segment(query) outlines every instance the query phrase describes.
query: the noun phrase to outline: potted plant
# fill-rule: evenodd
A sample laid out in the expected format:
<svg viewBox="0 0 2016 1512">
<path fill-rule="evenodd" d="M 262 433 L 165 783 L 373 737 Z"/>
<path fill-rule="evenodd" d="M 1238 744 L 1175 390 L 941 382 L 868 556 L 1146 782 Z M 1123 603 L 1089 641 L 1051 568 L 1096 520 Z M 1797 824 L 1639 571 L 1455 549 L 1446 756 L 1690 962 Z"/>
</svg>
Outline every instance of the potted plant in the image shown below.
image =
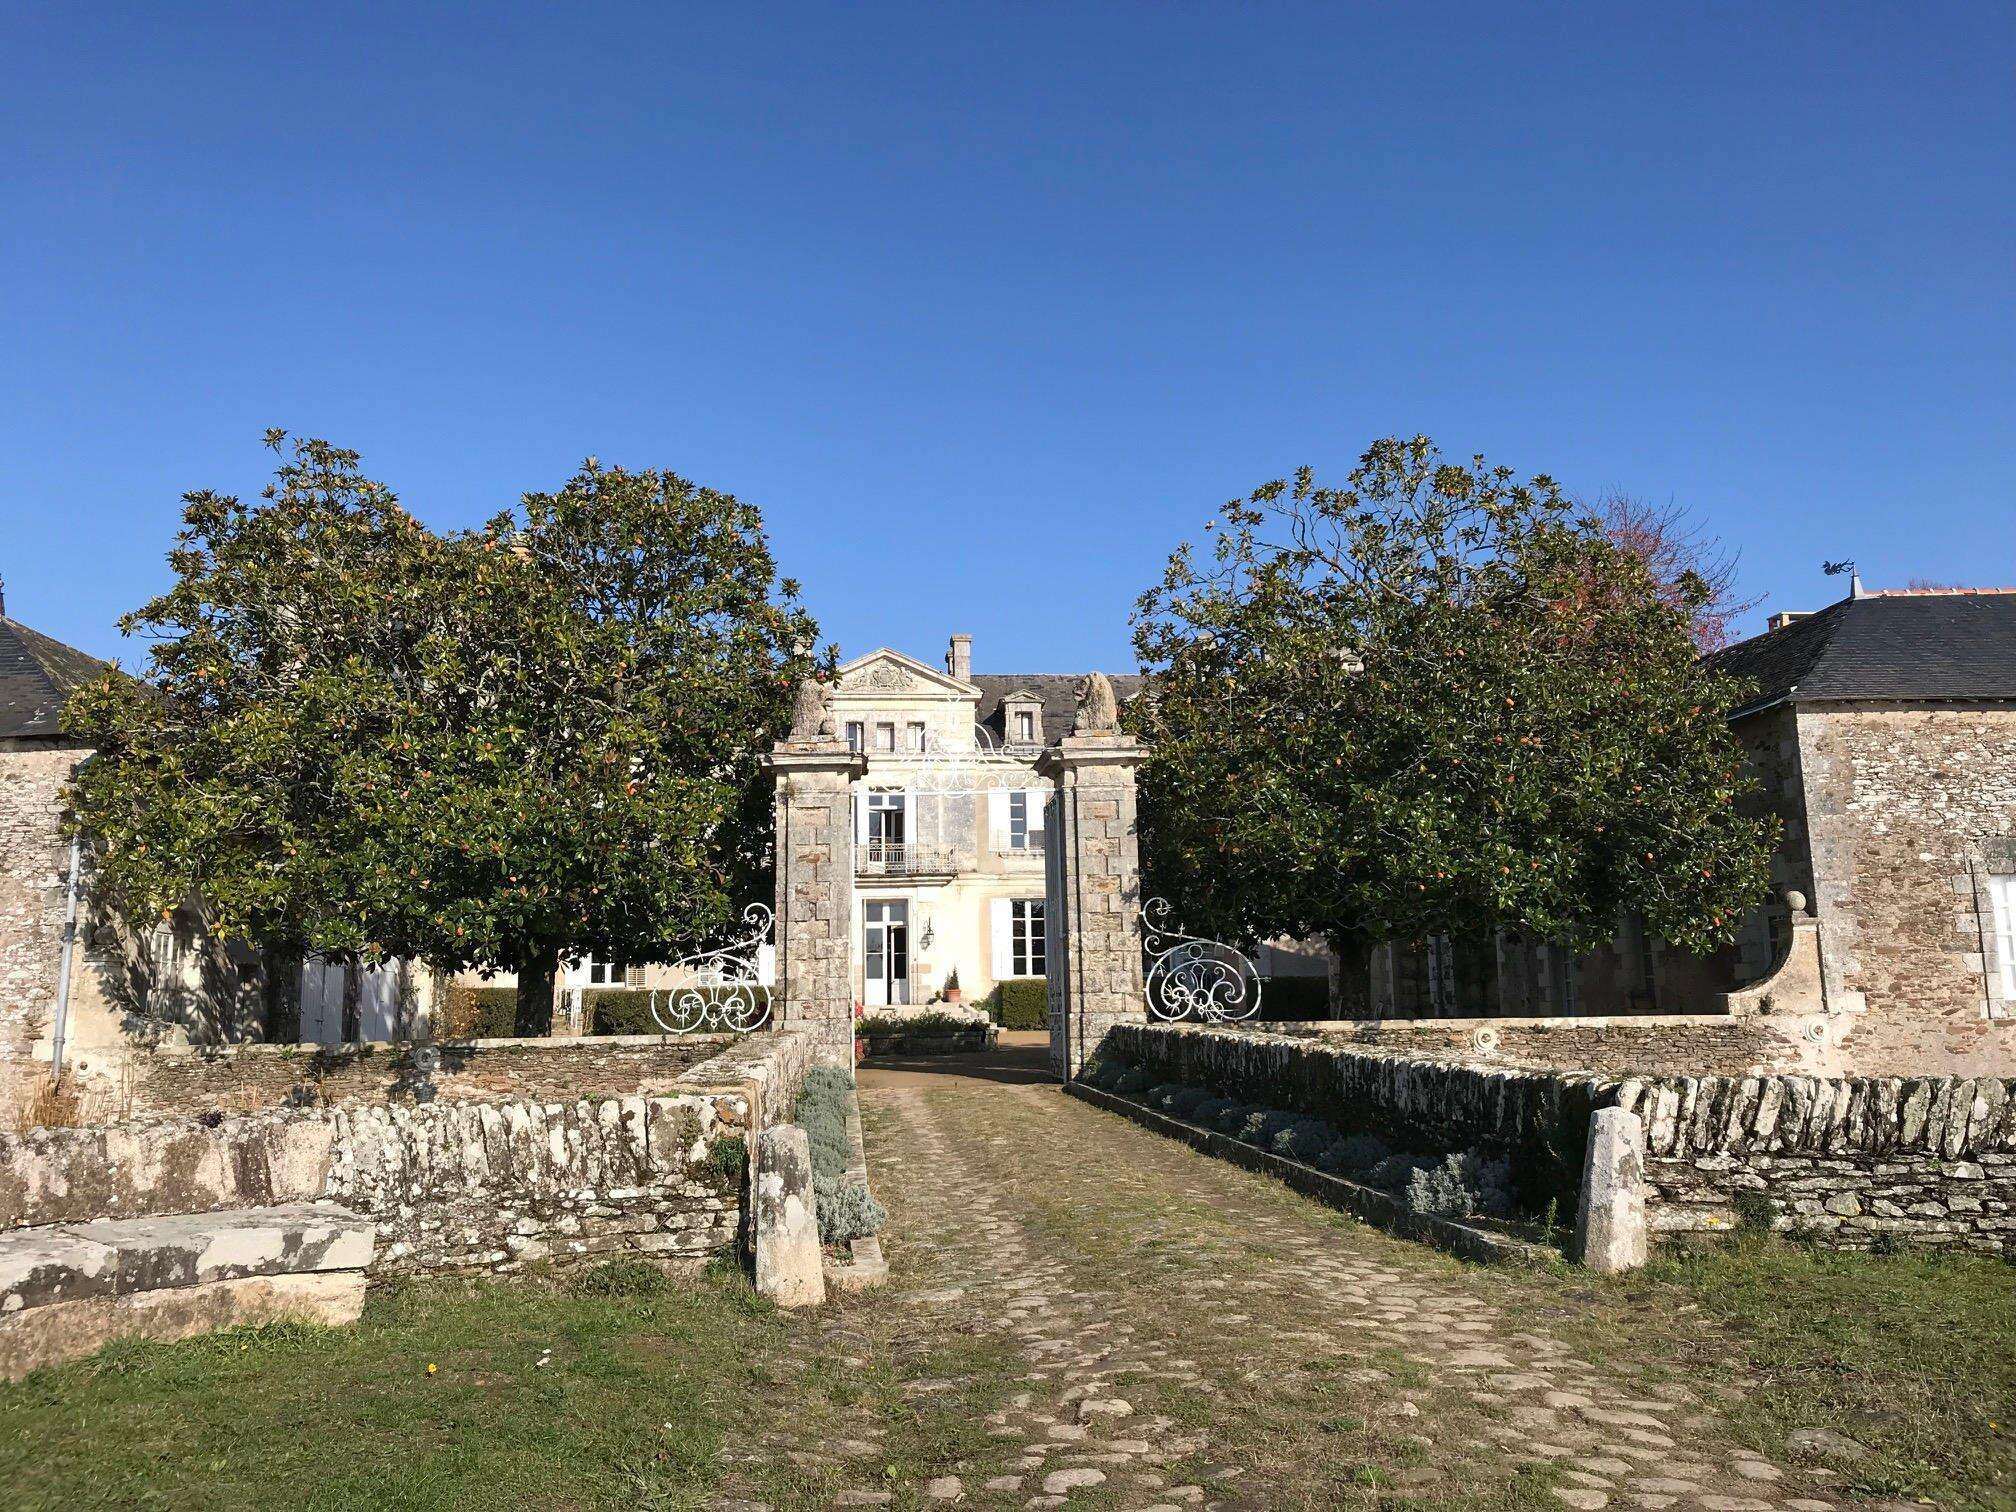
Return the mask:
<svg viewBox="0 0 2016 1512">
<path fill-rule="evenodd" d="M 958 1004 L 962 1002 L 962 992 L 957 969 L 955 966 L 946 978 L 943 989 L 943 1000 L 949 1004 Z"/>
</svg>

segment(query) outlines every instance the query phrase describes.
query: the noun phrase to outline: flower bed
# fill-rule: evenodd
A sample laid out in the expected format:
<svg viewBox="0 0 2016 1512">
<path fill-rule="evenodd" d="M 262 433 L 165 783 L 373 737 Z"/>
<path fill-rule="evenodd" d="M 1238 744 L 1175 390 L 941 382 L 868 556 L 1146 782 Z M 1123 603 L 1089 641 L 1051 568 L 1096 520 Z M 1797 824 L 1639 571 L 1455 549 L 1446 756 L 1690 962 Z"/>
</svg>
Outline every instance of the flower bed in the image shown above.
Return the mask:
<svg viewBox="0 0 2016 1512">
<path fill-rule="evenodd" d="M 868 1014 L 856 1020 L 856 1033 L 870 1055 L 936 1055 L 978 1053 L 991 1048 L 997 1032 L 986 1016 L 978 1011 L 956 1007 L 948 1009 L 935 1008 L 904 1013 L 891 1012 Z"/>
</svg>

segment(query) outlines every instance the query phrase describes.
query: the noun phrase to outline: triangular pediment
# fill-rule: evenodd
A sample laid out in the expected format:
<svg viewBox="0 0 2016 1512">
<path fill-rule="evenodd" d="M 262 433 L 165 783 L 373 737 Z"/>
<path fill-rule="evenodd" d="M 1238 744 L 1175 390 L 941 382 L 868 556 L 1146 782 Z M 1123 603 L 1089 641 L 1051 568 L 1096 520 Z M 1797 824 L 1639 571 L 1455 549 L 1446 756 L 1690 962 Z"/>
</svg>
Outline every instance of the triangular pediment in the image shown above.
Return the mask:
<svg viewBox="0 0 2016 1512">
<path fill-rule="evenodd" d="M 978 698 L 979 688 L 885 646 L 846 663 L 838 669 L 838 686 L 841 693 L 883 692 Z"/>
</svg>

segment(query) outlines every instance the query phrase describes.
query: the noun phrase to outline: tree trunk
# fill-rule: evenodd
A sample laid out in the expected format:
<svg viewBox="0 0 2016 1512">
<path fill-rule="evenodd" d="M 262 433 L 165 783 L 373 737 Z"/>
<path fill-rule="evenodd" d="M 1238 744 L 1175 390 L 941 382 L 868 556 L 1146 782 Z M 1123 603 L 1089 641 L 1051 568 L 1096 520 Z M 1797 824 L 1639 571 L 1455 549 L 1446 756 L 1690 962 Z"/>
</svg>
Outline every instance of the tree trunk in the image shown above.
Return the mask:
<svg viewBox="0 0 2016 1512">
<path fill-rule="evenodd" d="M 528 952 L 518 967 L 515 1031 L 519 1037 L 549 1037 L 554 1033 L 557 995 L 559 986 L 558 951 L 534 948 Z"/>
</svg>

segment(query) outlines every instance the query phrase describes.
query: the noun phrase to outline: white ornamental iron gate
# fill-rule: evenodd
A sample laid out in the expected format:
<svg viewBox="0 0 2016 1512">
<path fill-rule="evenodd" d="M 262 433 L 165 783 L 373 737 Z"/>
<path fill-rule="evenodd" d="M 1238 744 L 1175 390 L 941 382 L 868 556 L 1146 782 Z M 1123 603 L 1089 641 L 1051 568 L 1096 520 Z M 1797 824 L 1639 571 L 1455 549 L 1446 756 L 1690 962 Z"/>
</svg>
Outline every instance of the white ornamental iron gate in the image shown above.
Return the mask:
<svg viewBox="0 0 2016 1512">
<path fill-rule="evenodd" d="M 1141 912 L 1145 966 L 1144 983 L 1147 1009 L 1151 1018 L 1167 1022 L 1234 1023 L 1252 1019 L 1261 1009 L 1262 979 L 1246 954 L 1227 944 L 1184 933 L 1174 926 L 1172 905 L 1163 897 L 1148 899 Z"/>
<path fill-rule="evenodd" d="M 648 1001 L 653 1018 L 666 1033 L 726 1032 L 747 1033 L 762 1027 L 770 1015 L 772 990 L 763 970 L 766 953 L 772 946 L 774 915 L 772 908 L 757 902 L 743 910 L 744 933 L 720 947 L 679 958 L 670 968 L 688 978 L 678 986 L 650 991 Z"/>
</svg>

